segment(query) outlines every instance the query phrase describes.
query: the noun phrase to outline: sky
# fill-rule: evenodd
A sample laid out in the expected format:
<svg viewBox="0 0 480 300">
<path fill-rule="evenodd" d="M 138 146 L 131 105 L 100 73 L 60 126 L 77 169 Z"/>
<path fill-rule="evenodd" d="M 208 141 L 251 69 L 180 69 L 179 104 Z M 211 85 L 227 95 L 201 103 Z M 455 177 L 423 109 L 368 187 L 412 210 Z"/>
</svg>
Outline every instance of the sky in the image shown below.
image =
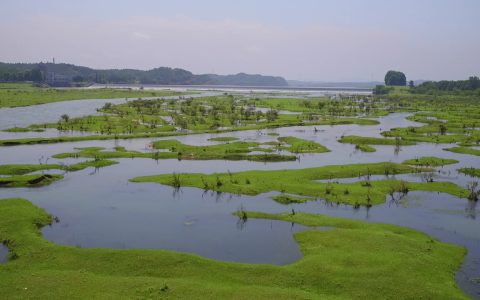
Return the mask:
<svg viewBox="0 0 480 300">
<path fill-rule="evenodd" d="M 295 0 L 236 0 L 171 1 L 156 0 L 95 0 L 70 1 L 42 0 L 0 0 L 0 62 L 37 62 L 56 61 L 97 68 L 133 68 L 146 70 L 161 66 L 184 68 L 196 74 L 211 73 L 224 74 L 247 73 L 282 76 L 286 79 L 320 81 L 383 81 L 384 74 L 390 69 L 403 71 L 409 79 L 449 80 L 464 79 L 472 75 L 480 76 L 480 0 L 405 0 L 401 1 L 353 0 Z"/>
</svg>

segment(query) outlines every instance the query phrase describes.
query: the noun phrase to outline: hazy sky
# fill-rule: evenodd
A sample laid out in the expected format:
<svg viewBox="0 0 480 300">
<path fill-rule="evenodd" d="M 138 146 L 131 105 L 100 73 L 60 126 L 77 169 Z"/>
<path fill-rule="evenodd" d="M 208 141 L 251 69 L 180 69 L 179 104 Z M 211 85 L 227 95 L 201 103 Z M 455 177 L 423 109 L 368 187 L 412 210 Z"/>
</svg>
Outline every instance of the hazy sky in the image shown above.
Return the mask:
<svg viewBox="0 0 480 300">
<path fill-rule="evenodd" d="M 13 62 L 28 62 L 51 61 L 54 56 L 57 62 L 65 62 L 97 68 L 131 68 L 148 69 L 160 66 L 181 67 L 196 73 L 232 74 L 240 72 L 279 75 L 289 79 L 335 81 L 358 81 L 381 80 L 388 69 L 397 69 L 405 72 L 408 79 L 462 79 L 472 75 L 480 75 L 480 0 L 405 0 L 401 1 L 353 0 L 302 0 L 184 1 L 180 0 L 158 1 L 138 0 L 134 1 L 108 0 L 57 1 L 51 0 L 0 0 L 0 61 Z"/>
</svg>

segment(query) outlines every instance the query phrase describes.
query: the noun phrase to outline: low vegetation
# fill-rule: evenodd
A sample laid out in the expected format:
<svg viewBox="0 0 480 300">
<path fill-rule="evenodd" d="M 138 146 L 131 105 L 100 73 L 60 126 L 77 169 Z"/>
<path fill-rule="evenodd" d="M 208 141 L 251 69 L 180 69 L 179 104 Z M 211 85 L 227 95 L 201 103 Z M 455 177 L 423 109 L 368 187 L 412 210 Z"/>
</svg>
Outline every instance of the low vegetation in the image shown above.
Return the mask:
<svg viewBox="0 0 480 300">
<path fill-rule="evenodd" d="M 79 171 L 89 167 L 100 168 L 117 164 L 116 161 L 97 158 L 95 160 L 87 161 L 69 165 L 57 164 L 18 164 L 0 165 L 0 175 L 9 175 L 7 176 L 0 177 L 0 187 L 31 187 L 48 185 L 58 180 L 63 179 L 63 175 L 57 174 L 50 174 L 46 173 L 38 174 L 28 174 L 34 172 L 52 170 L 59 170 L 69 172 Z"/>
<path fill-rule="evenodd" d="M 18 84 L 14 85 L 8 84 L 0 84 L 0 107 L 13 107 L 35 105 L 61 101 L 85 99 L 100 99 L 123 98 L 156 97 L 170 96 L 183 94 L 178 92 L 167 90 L 160 91 L 156 90 L 152 90 L 148 91 L 144 90 L 118 89 L 105 88 L 93 89 L 64 89 L 42 88 L 37 87 L 27 84 Z"/>
<path fill-rule="evenodd" d="M 404 164 L 420 166 L 425 167 L 436 167 L 459 163 L 457 162 L 460 162 L 454 159 L 452 159 L 441 158 L 435 157 L 427 156 L 425 157 L 420 157 L 413 159 L 407 160 L 403 162 Z"/>
<path fill-rule="evenodd" d="M 221 192 L 226 192 L 238 194 L 255 195 L 272 191 L 310 197 L 318 197 L 329 201 L 354 205 L 370 205 L 384 203 L 387 194 L 400 189 L 406 183 L 401 181 L 388 179 L 371 181 L 370 175 L 390 175 L 415 172 L 419 170 L 409 165 L 389 163 L 374 163 L 372 164 L 338 165 L 296 170 L 254 171 L 250 171 L 235 173 L 220 173 L 208 174 L 190 173 L 178 174 L 177 187 L 194 187 Z M 408 190 L 419 190 L 445 192 L 459 197 L 468 198 L 468 191 L 450 182 L 408 182 Z M 137 177 L 130 180 L 134 182 L 154 182 L 173 186 L 172 177 L 168 174 L 161 175 Z M 337 178 L 351 178 L 358 177 L 358 181 L 350 183 L 326 182 L 320 182 L 317 180 L 331 180 Z M 423 168 L 422 171 L 429 171 L 429 168 Z"/>
<path fill-rule="evenodd" d="M 52 222 L 52 218 L 43 210 L 22 199 L 1 199 L 0 204 L 0 238 L 10 250 L 10 259 L 8 263 L 0 266 L 0 289 L 4 298 L 45 298 L 54 299 L 77 298 L 206 298 L 265 298 L 288 299 L 337 298 L 424 298 L 469 299 L 456 285 L 454 277 L 465 255 L 465 250 L 458 246 L 440 242 L 414 230 L 390 225 L 374 224 L 325 216 L 300 213 L 272 215 L 247 211 L 248 218 L 274 219 L 318 227 L 332 227 L 326 231 L 313 229 L 295 233 L 294 237 L 304 255 L 298 262 L 284 266 L 244 264 L 215 261 L 194 255 L 162 250 L 133 250 L 87 249 L 56 245 L 42 238 L 38 229 Z"/>
<path fill-rule="evenodd" d="M 467 175 L 474 177 L 480 177 L 480 169 L 471 167 L 469 168 L 462 168 L 458 170 L 460 172 Z"/>
</svg>

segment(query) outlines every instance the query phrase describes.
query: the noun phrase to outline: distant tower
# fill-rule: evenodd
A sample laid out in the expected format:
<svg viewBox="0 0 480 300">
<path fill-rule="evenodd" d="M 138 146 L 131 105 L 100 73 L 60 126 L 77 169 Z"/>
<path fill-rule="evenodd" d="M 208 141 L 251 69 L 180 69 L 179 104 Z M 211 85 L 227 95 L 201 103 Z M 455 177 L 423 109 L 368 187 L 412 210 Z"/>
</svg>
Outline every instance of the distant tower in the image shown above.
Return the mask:
<svg viewBox="0 0 480 300">
<path fill-rule="evenodd" d="M 55 64 L 55 58 L 53 56 L 53 64 Z"/>
</svg>

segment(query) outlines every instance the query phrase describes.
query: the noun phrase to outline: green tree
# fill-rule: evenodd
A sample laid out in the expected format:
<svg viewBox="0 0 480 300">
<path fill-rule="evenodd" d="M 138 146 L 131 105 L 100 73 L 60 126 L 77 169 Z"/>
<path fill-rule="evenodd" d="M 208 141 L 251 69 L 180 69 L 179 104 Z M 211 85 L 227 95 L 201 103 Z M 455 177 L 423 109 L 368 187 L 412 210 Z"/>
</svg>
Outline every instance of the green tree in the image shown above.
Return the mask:
<svg viewBox="0 0 480 300">
<path fill-rule="evenodd" d="M 404 73 L 397 71 L 396 71 L 391 70 L 387 72 L 385 76 L 385 85 L 390 86 L 406 86 L 406 77 Z"/>
</svg>

